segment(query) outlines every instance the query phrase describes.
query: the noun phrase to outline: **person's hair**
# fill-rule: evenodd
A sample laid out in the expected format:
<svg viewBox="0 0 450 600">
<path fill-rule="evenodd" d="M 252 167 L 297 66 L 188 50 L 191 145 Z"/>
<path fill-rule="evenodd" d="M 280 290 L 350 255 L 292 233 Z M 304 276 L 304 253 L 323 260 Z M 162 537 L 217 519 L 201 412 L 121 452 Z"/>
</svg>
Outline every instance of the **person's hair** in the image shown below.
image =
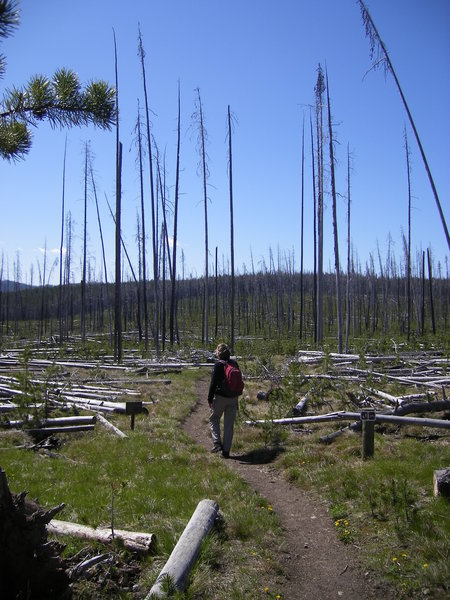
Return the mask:
<svg viewBox="0 0 450 600">
<path fill-rule="evenodd" d="M 227 345 L 223 343 L 222 343 L 217 346 L 216 353 L 219 359 L 228 361 L 230 358 L 231 354 L 229 349 Z"/>
</svg>

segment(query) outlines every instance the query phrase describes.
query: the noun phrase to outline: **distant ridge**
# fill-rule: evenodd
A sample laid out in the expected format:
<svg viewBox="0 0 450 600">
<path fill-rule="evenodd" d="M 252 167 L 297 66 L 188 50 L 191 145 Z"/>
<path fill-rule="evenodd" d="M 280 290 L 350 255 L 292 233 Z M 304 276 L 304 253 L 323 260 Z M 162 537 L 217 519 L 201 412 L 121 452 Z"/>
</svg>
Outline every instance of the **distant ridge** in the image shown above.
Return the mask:
<svg viewBox="0 0 450 600">
<path fill-rule="evenodd" d="M 3 280 L 1 281 L 0 282 L 0 291 L 5 292 L 11 291 L 15 291 L 17 289 L 21 290 L 26 289 L 34 287 L 33 286 L 19 282 L 17 283 L 13 281 L 7 280 Z"/>
</svg>

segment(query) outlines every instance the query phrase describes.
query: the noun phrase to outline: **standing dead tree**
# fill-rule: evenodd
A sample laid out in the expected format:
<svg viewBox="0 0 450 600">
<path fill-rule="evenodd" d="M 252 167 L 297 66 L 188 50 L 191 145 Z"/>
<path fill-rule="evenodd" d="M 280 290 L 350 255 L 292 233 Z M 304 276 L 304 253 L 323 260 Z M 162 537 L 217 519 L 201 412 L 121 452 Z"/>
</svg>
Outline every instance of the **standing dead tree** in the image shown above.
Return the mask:
<svg viewBox="0 0 450 600">
<path fill-rule="evenodd" d="M 331 184 L 333 215 L 334 248 L 335 258 L 336 293 L 337 311 L 338 349 L 341 354 L 343 345 L 342 336 L 342 310 L 341 295 L 340 272 L 339 249 L 338 238 L 337 215 L 336 189 L 335 176 L 335 165 L 333 141 L 333 136 L 331 116 L 330 98 L 329 91 L 328 75 L 326 72 L 327 103 L 328 109 L 329 146 L 330 158 Z"/>
<path fill-rule="evenodd" d="M 114 38 L 115 72 L 116 88 L 116 112 L 117 116 L 116 129 L 116 204 L 115 231 L 115 316 L 114 339 L 114 358 L 119 364 L 122 359 L 122 320 L 121 316 L 122 304 L 121 279 L 121 178 L 122 156 L 122 146 L 119 136 L 119 119 L 118 96 L 118 78 L 117 47 L 115 33 L 113 30 Z"/>
<path fill-rule="evenodd" d="M 325 89 L 323 70 L 319 63 L 317 80 L 315 88 L 316 102 L 316 118 L 317 140 L 317 241 L 318 245 L 317 286 L 317 342 L 321 343 L 323 340 L 323 225 L 324 203 L 324 181 L 323 158 L 323 96 Z"/>
<path fill-rule="evenodd" d="M 230 338 L 231 350 L 234 351 L 235 329 L 235 284 L 234 239 L 233 192 L 232 167 L 232 152 L 231 119 L 230 107 L 228 104 L 228 135 L 229 149 L 228 147 L 229 155 L 229 185 L 230 207 L 230 242 L 231 264 L 231 304 L 230 308 L 231 320 L 231 331 Z"/>
<path fill-rule="evenodd" d="M 366 31 L 366 35 L 370 41 L 370 55 L 372 60 L 377 49 L 377 57 L 373 66 L 374 69 L 381 64 L 383 64 L 386 72 L 390 72 L 394 79 L 416 139 L 424 164 L 433 193 L 445 234 L 448 246 L 450 251 L 450 237 L 449 233 L 436 188 L 421 141 L 419 136 L 407 102 L 386 48 L 381 38 L 369 12 L 364 4 L 363 0 L 358 0 L 360 7 L 363 21 Z"/>
<path fill-rule="evenodd" d="M 138 28 L 138 52 L 141 63 L 145 105 L 147 142 L 148 146 L 149 172 L 152 219 L 152 239 L 153 261 L 153 276 L 154 298 L 154 310 L 153 333 L 156 354 L 159 355 L 159 312 L 158 289 L 158 252 L 156 206 L 154 187 L 153 166 L 152 141 L 150 131 L 150 126 L 149 107 L 146 76 L 145 63 L 145 54 L 140 27 Z"/>
<path fill-rule="evenodd" d="M 194 122 L 198 128 L 197 148 L 200 155 L 199 169 L 202 177 L 203 192 L 204 214 L 205 244 L 205 263 L 204 282 L 202 330 L 202 342 L 208 341 L 208 316 L 209 294 L 209 269 L 208 265 L 209 261 L 208 221 L 208 212 L 207 207 L 208 203 L 207 188 L 207 179 L 209 175 L 209 170 L 207 164 L 207 156 L 206 149 L 207 133 L 204 124 L 204 118 L 202 102 L 199 87 L 196 90 L 196 108 L 193 117 Z"/>
<path fill-rule="evenodd" d="M 300 304 L 299 327 L 299 337 L 301 341 L 303 337 L 304 303 L 304 284 L 303 277 L 304 255 L 304 161 L 304 117 L 303 115 L 302 132 L 302 143 L 301 166 L 301 212 L 300 235 L 300 243 L 301 241 L 300 250 Z"/>
<path fill-rule="evenodd" d="M 178 208 L 179 194 L 180 150 L 181 128 L 180 103 L 180 85 L 178 82 L 178 110 L 177 133 L 177 145 L 176 168 L 174 207 L 173 240 L 173 262 L 171 286 L 170 313 L 169 321 L 170 337 L 170 345 L 173 346 L 175 337 L 174 333 L 175 325 L 176 293 L 176 271 L 177 249 Z"/>
<path fill-rule="evenodd" d="M 63 316 L 62 312 L 63 302 L 63 259 L 64 237 L 65 209 L 65 181 L 66 165 L 67 143 L 67 135 L 65 141 L 63 164 L 62 185 L 62 196 L 61 219 L 61 237 L 60 242 L 59 265 L 59 289 L 58 308 L 59 330 L 59 344 L 62 345 L 63 341 Z M 0 281 L 1 283 L 1 276 Z"/>
<path fill-rule="evenodd" d="M 351 262 L 351 209 L 351 196 L 350 173 L 350 158 L 349 145 L 347 145 L 347 263 L 346 286 L 346 326 L 345 349 L 345 353 L 348 353 L 349 347 L 350 316 L 350 284 L 351 280 L 350 276 Z"/>
<path fill-rule="evenodd" d="M 149 321 L 148 316 L 147 291 L 147 280 L 146 257 L 146 241 L 145 218 L 144 195 L 143 168 L 143 157 L 142 142 L 141 121 L 140 110 L 138 101 L 137 130 L 138 156 L 139 166 L 140 189 L 141 209 L 142 247 L 142 292 L 144 316 L 144 340 L 146 353 L 148 350 L 148 325 Z"/>
</svg>

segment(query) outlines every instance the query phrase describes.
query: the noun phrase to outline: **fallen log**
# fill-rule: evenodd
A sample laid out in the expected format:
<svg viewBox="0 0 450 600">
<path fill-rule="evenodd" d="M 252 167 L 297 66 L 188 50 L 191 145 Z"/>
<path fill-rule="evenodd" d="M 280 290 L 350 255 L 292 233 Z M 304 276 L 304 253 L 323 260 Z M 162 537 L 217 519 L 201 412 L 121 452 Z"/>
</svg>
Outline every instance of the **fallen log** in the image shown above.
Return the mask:
<svg viewBox="0 0 450 600">
<path fill-rule="evenodd" d="M 111 544 L 116 538 L 122 542 L 124 547 L 131 551 L 145 554 L 150 552 L 154 544 L 155 540 L 154 534 L 128 531 L 114 528 L 114 534 L 111 529 L 103 528 L 95 528 L 75 523 L 53 519 L 47 526 L 48 532 L 57 535 L 70 535 L 79 538 L 98 541 L 104 544 Z"/>
<path fill-rule="evenodd" d="M 41 419 L 37 421 L 40 427 L 63 427 L 74 426 L 95 425 L 96 420 L 96 416 L 76 416 L 72 417 L 64 417 Z M 16 428 L 20 428 L 28 423 L 33 422 L 33 418 L 30 414 L 29 420 L 10 420 L 4 425 L 7 427 Z"/>
<path fill-rule="evenodd" d="M 218 505 L 215 501 L 204 499 L 198 505 L 169 558 L 151 589 L 145 600 L 150 600 L 154 598 L 160 598 L 165 596 L 162 585 L 165 579 L 170 578 L 178 591 L 183 591 L 186 585 L 189 574 L 196 560 L 201 548 L 202 541 L 212 528 L 216 520 L 218 512 Z"/>
<path fill-rule="evenodd" d="M 118 436 L 122 438 L 127 438 L 128 436 L 115 426 L 99 413 L 97 413 L 97 418 L 100 424 L 101 424 L 106 428 L 112 431 Z"/>
<path fill-rule="evenodd" d="M 48 427 L 34 428 L 26 429 L 27 432 L 33 435 L 38 434 L 47 435 L 51 435 L 57 433 L 71 433 L 87 431 L 93 431 L 95 427 L 94 425 L 73 425 L 75 426 L 57 427 Z"/>
<path fill-rule="evenodd" d="M 357 421 L 357 422 L 350 424 L 347 426 L 337 430 L 327 435 L 320 437 L 319 440 L 322 443 L 328 444 L 332 443 L 335 439 L 344 433 L 348 431 L 356 431 L 360 432 L 362 429 L 361 421 Z"/>
<path fill-rule="evenodd" d="M 450 410 L 450 401 L 442 400 L 444 401 L 418 402 L 404 403 L 394 409 L 394 414 L 400 416 L 412 413 L 438 412 L 441 411 Z"/>
<path fill-rule="evenodd" d="M 270 423 L 277 424 L 297 424 L 319 422 L 328 422 L 340 420 L 351 420 L 360 419 L 360 413 L 341 411 L 340 412 L 330 413 L 322 415 L 318 415 L 302 417 L 296 417 L 268 420 L 255 420 L 253 421 L 247 420 L 245 424 L 254 425 Z M 438 419 L 407 417 L 375 413 L 375 421 L 380 422 L 387 422 L 404 425 L 408 424 L 450 429 L 450 421 Z"/>
</svg>

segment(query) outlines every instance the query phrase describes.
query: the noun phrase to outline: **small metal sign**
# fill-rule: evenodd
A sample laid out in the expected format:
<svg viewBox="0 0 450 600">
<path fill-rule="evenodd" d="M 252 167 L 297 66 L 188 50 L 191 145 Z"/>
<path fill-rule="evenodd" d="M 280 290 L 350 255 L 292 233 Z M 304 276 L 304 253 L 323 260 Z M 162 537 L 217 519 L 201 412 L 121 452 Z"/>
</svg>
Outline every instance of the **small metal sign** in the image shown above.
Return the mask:
<svg viewBox="0 0 450 600">
<path fill-rule="evenodd" d="M 363 421 L 367 421 L 374 422 L 376 419 L 376 414 L 375 410 L 362 410 L 360 414 L 360 420 Z"/>
</svg>

